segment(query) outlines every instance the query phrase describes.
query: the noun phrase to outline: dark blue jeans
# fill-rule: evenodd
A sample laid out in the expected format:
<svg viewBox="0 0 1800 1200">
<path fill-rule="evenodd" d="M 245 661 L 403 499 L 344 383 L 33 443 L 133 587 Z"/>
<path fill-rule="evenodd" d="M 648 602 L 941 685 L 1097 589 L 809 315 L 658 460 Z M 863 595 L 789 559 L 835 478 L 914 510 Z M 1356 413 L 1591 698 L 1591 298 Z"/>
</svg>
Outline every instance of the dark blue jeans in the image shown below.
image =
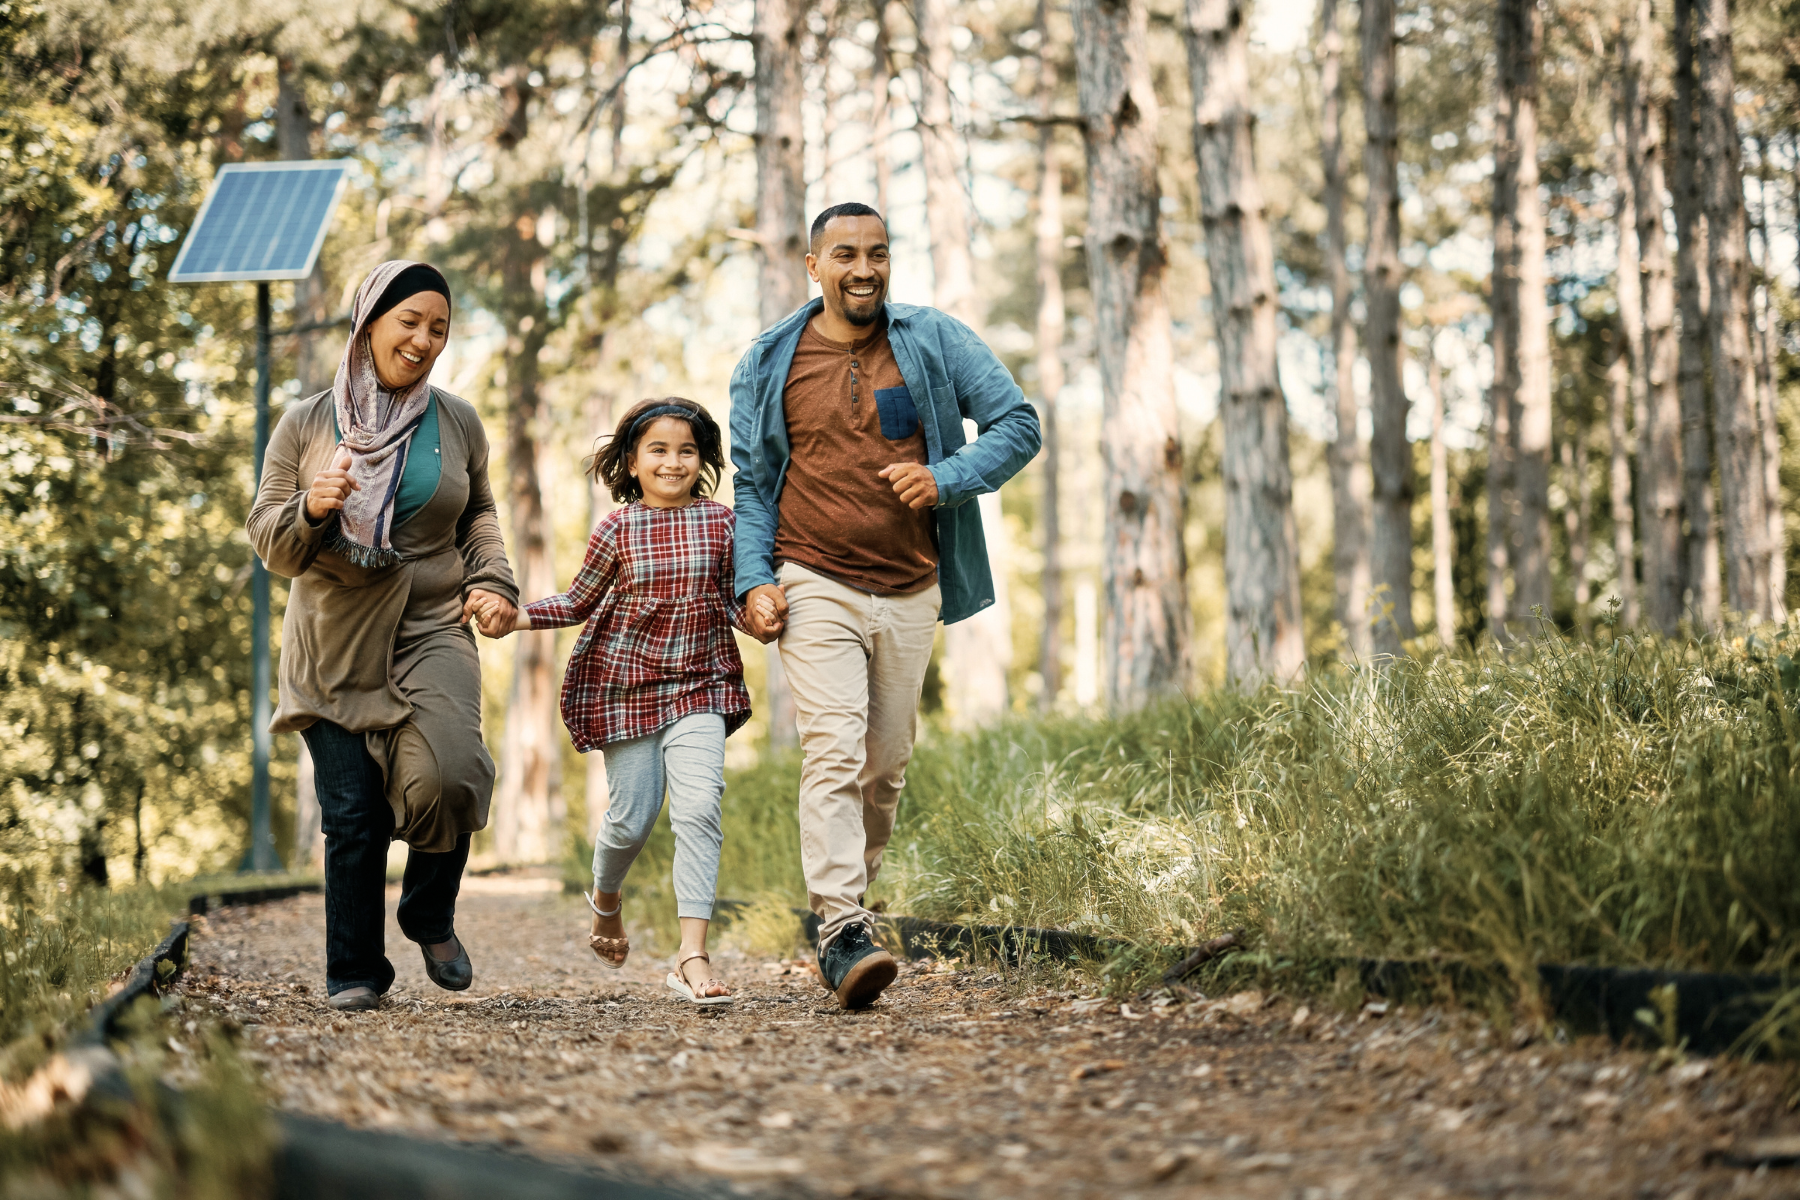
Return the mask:
<svg viewBox="0 0 1800 1200">
<path fill-rule="evenodd" d="M 382 995 L 390 988 L 396 972 L 384 953 L 386 865 L 394 824 L 381 768 L 368 752 L 363 735 L 350 733 L 335 723 L 321 720 L 302 732 L 314 761 L 314 779 L 325 843 L 327 994 L 367 986 Z M 437 853 L 409 852 L 396 919 L 407 939 L 429 946 L 453 937 L 455 904 L 469 853 L 470 835 L 463 833 L 452 851 Z"/>
</svg>

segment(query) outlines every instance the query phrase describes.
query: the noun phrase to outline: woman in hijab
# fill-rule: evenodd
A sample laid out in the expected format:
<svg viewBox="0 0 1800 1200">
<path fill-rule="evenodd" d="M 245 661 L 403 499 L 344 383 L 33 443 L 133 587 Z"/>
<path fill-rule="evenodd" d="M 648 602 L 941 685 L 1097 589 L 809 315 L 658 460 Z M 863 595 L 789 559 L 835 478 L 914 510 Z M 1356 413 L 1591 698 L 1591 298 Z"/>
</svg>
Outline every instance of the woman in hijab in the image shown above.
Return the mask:
<svg viewBox="0 0 1800 1200">
<path fill-rule="evenodd" d="M 495 768 L 482 739 L 480 665 L 464 607 L 489 609 L 493 633 L 512 627 L 518 595 L 505 553 L 488 478 L 488 444 L 473 406 L 428 384 L 431 368 L 447 342 L 451 294 L 442 273 L 425 264 L 391 260 L 377 267 L 355 293 L 350 337 L 331 390 L 289 407 L 272 435 L 248 529 L 252 545 L 271 570 L 293 579 L 283 625 L 279 701 L 272 732 L 302 732 L 311 752 L 325 838 L 327 989 L 331 1008 L 347 1011 L 377 1008 L 395 973 L 384 952 L 384 887 L 389 841 L 400 838 L 410 846 L 397 918 L 404 935 L 421 946 L 426 972 L 440 987 L 462 991 L 472 984 L 472 965 L 454 930 L 454 910 L 472 833 L 487 822 Z"/>
</svg>

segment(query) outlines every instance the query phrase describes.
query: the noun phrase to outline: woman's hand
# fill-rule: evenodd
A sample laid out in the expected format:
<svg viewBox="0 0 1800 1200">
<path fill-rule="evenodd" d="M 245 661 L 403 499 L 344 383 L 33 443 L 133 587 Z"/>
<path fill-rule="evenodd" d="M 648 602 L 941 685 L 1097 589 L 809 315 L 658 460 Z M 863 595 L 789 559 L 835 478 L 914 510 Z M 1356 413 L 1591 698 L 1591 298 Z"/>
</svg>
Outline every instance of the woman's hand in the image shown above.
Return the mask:
<svg viewBox="0 0 1800 1200">
<path fill-rule="evenodd" d="M 463 610 L 463 621 L 475 619 L 481 634 L 491 638 L 500 638 L 512 632 L 530 629 L 529 618 L 519 608 L 503 597 L 481 589 L 470 591 Z"/>
<path fill-rule="evenodd" d="M 334 462 L 315 476 L 306 494 L 304 505 L 307 518 L 314 524 L 322 523 L 334 510 L 342 510 L 350 492 L 361 490 L 361 485 L 350 476 L 351 456 L 347 449 L 340 447 Z"/>
</svg>

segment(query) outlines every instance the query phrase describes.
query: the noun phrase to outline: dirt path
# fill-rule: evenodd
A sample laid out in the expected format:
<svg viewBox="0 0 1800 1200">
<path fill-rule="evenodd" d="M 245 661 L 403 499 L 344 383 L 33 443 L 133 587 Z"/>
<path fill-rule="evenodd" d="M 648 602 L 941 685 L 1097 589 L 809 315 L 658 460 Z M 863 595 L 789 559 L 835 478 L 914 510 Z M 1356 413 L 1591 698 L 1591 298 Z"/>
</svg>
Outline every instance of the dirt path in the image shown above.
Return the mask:
<svg viewBox="0 0 1800 1200">
<path fill-rule="evenodd" d="M 1140 1013 L 1086 1009 L 1063 994 L 1028 994 L 993 972 L 911 964 L 875 1010 L 842 1014 L 810 975 L 725 952 L 714 959 L 741 993 L 732 1011 L 702 1014 L 678 1002 L 660 983 L 669 963 L 637 951 L 624 972 L 603 971 L 587 950 L 581 900 L 537 889 L 538 880 L 469 880 L 458 922 L 476 968 L 476 989 L 458 996 L 435 989 L 390 919 L 389 950 L 400 976 L 381 1013 L 338 1016 L 323 1007 L 322 900 L 316 896 L 213 915 L 198 942 L 186 996 L 238 1021 L 280 1107 L 348 1123 L 443 1138 L 509 1143 L 536 1154 L 668 1181 L 731 1182 L 740 1193 L 872 1197 L 941 1197 L 1222 1195 L 1300 1200 L 1402 1196 L 1730 1197 L 1796 1195 L 1800 1172 L 1736 1170 L 1713 1162 L 1720 1150 L 1748 1137 L 1800 1132 L 1785 1102 L 1795 1083 L 1786 1069 L 1700 1062 L 1653 1074 L 1649 1056 L 1588 1042 L 1493 1049 L 1491 1035 L 1469 1016 L 1400 1010 L 1382 1017 L 1329 1018 L 1249 995 Z"/>
</svg>

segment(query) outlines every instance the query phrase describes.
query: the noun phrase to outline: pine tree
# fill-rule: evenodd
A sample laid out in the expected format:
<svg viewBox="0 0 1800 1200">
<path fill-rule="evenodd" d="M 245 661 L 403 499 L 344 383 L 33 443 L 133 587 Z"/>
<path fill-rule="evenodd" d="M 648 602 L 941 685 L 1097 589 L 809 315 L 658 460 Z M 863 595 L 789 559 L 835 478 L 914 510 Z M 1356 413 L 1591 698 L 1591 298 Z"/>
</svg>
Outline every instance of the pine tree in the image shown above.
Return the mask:
<svg viewBox="0 0 1800 1200">
<path fill-rule="evenodd" d="M 1514 507 L 1509 553 L 1514 585 L 1511 607 L 1515 620 L 1525 620 L 1535 609 L 1550 610 L 1549 466 L 1552 425 L 1548 314 L 1545 287 L 1545 214 L 1538 192 L 1538 63 L 1542 20 L 1535 0 L 1499 0 L 1496 9 L 1497 72 L 1504 120 L 1496 138 L 1504 143 L 1511 178 L 1503 194 L 1497 188 L 1495 223 L 1510 225 L 1510 257 L 1503 271 L 1496 269 L 1495 291 L 1506 288 L 1512 326 L 1507 358 L 1494 364 L 1497 377 L 1504 372 L 1515 418 L 1513 463 Z"/>
<path fill-rule="evenodd" d="M 1687 531 L 1682 554 L 1686 614 L 1702 629 L 1715 628 L 1721 615 L 1719 528 L 1712 485 L 1713 454 L 1706 388 L 1709 298 L 1705 269 L 1709 236 L 1702 197 L 1698 146 L 1692 0 L 1674 0 L 1675 94 L 1671 102 L 1669 126 L 1673 132 L 1675 171 L 1671 190 L 1677 229 L 1676 284 L 1680 320 L 1677 357 L 1677 389 L 1681 419 L 1682 489 Z"/>
<path fill-rule="evenodd" d="M 752 41 L 755 61 L 757 202 L 756 219 L 760 324 L 766 329 L 801 306 L 807 299 L 804 146 L 802 107 L 801 39 L 805 28 L 805 0 L 756 0 Z M 768 736 L 771 747 L 793 746 L 797 739 L 793 700 L 775 643 L 764 648 Z"/>
<path fill-rule="evenodd" d="M 1708 331 L 1714 445 L 1718 460 L 1728 601 L 1734 611 L 1767 619 L 1774 614 L 1763 442 L 1749 333 L 1748 242 L 1740 163 L 1741 147 L 1736 121 L 1733 55 L 1729 0 L 1697 0 L 1698 113 L 1697 143 L 1707 225 Z"/>
<path fill-rule="evenodd" d="M 1665 226 L 1665 143 L 1652 85 L 1656 28 L 1650 0 L 1639 0 L 1620 35 L 1621 92 L 1626 170 L 1618 185 L 1631 188 L 1641 282 L 1642 333 L 1639 338 L 1644 419 L 1637 432 L 1638 486 L 1638 532 L 1643 546 L 1643 613 L 1651 627 L 1668 634 L 1675 631 L 1681 616 L 1683 578 L 1682 531 L 1681 411 L 1677 377 L 1678 346 L 1675 325 L 1675 290 Z"/>
<path fill-rule="evenodd" d="M 1368 449 L 1360 435 L 1354 373 L 1357 352 L 1345 224 L 1346 187 L 1343 136 L 1343 41 L 1337 14 L 1337 0 L 1322 0 L 1320 16 L 1321 74 L 1321 115 L 1320 148 L 1323 168 L 1327 272 L 1332 300 L 1330 325 L 1331 387 L 1336 428 L 1328 459 L 1333 502 L 1333 562 L 1335 613 L 1351 655 L 1366 659 L 1372 648 L 1369 609 L 1371 574 L 1369 539 L 1370 487 Z"/>
<path fill-rule="evenodd" d="M 1052 115 L 1057 73 L 1049 23 L 1049 0 L 1038 0 L 1036 23 L 1038 38 L 1037 114 L 1041 123 L 1038 132 L 1038 182 L 1034 228 L 1037 289 L 1036 358 L 1040 394 L 1043 548 L 1042 588 L 1044 607 L 1040 654 L 1041 704 L 1046 710 L 1054 705 L 1061 689 L 1063 597 L 1060 467 L 1061 440 L 1057 409 L 1065 378 L 1062 354 L 1066 317 L 1061 271 L 1064 235 L 1061 162 Z"/>
<path fill-rule="evenodd" d="M 1230 678 L 1251 683 L 1267 678 L 1291 680 L 1305 665 L 1296 526 L 1293 515 L 1286 401 L 1277 374 L 1277 320 L 1273 254 L 1264 199 L 1255 167 L 1254 128 L 1248 61 L 1248 20 L 1244 0 L 1187 0 L 1187 43 L 1194 111 L 1193 131 L 1220 365 L 1226 507 L 1227 671 Z"/>
<path fill-rule="evenodd" d="M 1411 511 L 1415 488 L 1411 448 L 1406 436 L 1408 402 L 1401 375 L 1400 302 L 1403 268 L 1399 257 L 1398 112 L 1394 0 L 1361 0 L 1361 19 L 1365 149 L 1367 243 L 1364 262 L 1365 324 L 1364 346 L 1370 366 L 1372 511 L 1371 575 L 1375 610 L 1381 614 L 1374 624 L 1373 647 L 1378 654 L 1396 654 L 1415 631 L 1412 615 L 1412 546 Z"/>
<path fill-rule="evenodd" d="M 1075 53 L 1088 171 L 1087 259 L 1103 393 L 1104 537 L 1102 580 L 1106 600 L 1107 698 L 1116 710 L 1133 710 L 1160 696 L 1176 693 L 1187 683 L 1190 616 L 1185 585 L 1183 461 L 1174 395 L 1172 337 L 1164 280 L 1168 263 L 1161 233 L 1156 132 L 1159 110 L 1150 71 L 1147 10 L 1144 0 L 1072 0 Z"/>
</svg>

